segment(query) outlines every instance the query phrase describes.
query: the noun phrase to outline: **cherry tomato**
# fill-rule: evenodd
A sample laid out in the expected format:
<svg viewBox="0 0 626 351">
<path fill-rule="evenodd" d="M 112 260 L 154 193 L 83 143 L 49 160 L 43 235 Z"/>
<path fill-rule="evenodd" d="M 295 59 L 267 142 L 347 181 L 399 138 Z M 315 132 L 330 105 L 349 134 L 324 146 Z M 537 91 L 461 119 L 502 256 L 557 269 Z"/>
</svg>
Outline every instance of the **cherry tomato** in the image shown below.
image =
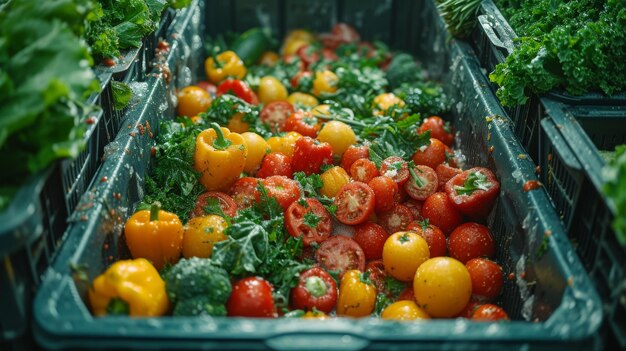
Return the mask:
<svg viewBox="0 0 626 351">
<path fill-rule="evenodd" d="M 364 158 L 355 161 L 350 168 L 350 174 L 353 179 L 360 182 L 367 183 L 379 175 L 379 173 L 374 163 L 368 159 Z"/>
<path fill-rule="evenodd" d="M 198 196 L 194 210 L 189 214 L 190 218 L 198 217 L 207 215 L 204 209 L 208 204 L 209 200 L 210 199 L 217 202 L 225 215 L 232 217 L 236 215 L 237 205 L 231 196 L 221 192 L 206 192 Z"/>
<path fill-rule="evenodd" d="M 425 240 L 417 234 L 412 232 L 396 232 L 387 238 L 383 248 L 382 256 L 385 269 L 388 274 L 401 281 L 407 282 L 412 281 L 419 266 L 429 259 L 429 251 L 428 246 Z"/>
<path fill-rule="evenodd" d="M 272 67 L 276 65 L 280 58 L 278 54 L 276 52 L 272 51 L 264 51 L 257 61 L 257 65 L 262 65 Z"/>
<path fill-rule="evenodd" d="M 283 129 L 285 131 L 294 131 L 304 136 L 307 136 L 312 138 L 316 137 L 320 128 L 320 125 L 317 119 L 309 114 L 301 110 L 299 110 L 290 115 L 286 120 Z"/>
<path fill-rule="evenodd" d="M 422 217 L 442 230 L 447 236 L 458 226 L 464 221 L 461 214 L 450 200 L 446 193 L 442 192 L 437 192 L 427 198 L 424 203 L 422 209 Z"/>
<path fill-rule="evenodd" d="M 369 146 L 365 145 L 355 146 L 357 145 L 352 145 L 343 153 L 341 161 L 341 167 L 348 172 L 350 171 L 350 168 L 355 161 L 359 159 L 369 159 Z"/>
<path fill-rule="evenodd" d="M 329 121 L 324 124 L 318 134 L 317 139 L 322 142 L 327 142 L 332 146 L 333 154 L 340 158 L 347 149 L 352 145 L 356 143 L 356 135 L 350 126 L 340 121 Z"/>
<path fill-rule="evenodd" d="M 326 164 L 332 164 L 332 148 L 330 144 L 318 141 L 309 137 L 302 137 L 295 142 L 294 152 L 292 160 L 292 164 L 294 173 L 302 171 L 307 175 L 319 173 L 322 166 Z"/>
<path fill-rule="evenodd" d="M 275 309 L 272 291 L 272 286 L 265 279 L 254 277 L 247 277 L 239 281 L 233 285 L 232 292 L 227 302 L 226 307 L 228 312 L 228 316 L 257 317 L 261 317 L 270 318 L 275 317 Z"/>
<path fill-rule="evenodd" d="M 425 262 L 417 269 L 413 282 L 413 288 L 417 304 L 422 308 L 431 316 L 437 318 L 448 318 L 458 315 L 465 307 L 470 300 L 472 289 L 470 276 L 464 264 L 450 257 L 436 257 L 430 259 Z"/>
<path fill-rule="evenodd" d="M 372 189 L 367 184 L 360 182 L 354 182 L 344 185 L 336 196 L 334 202 L 337 207 L 336 216 L 337 219 L 344 224 L 353 225 L 359 224 L 365 222 L 374 211 L 375 195 Z"/>
<path fill-rule="evenodd" d="M 296 141 L 303 136 L 296 132 L 288 132 L 282 136 L 278 136 L 270 137 L 267 142 L 272 152 L 279 152 L 291 157 L 293 157 Z"/>
<path fill-rule="evenodd" d="M 341 188 L 350 181 L 350 178 L 344 169 L 340 167 L 336 166 L 325 171 L 320 177 L 323 183 L 323 187 L 319 190 L 320 194 L 329 198 L 334 198 Z"/>
<path fill-rule="evenodd" d="M 287 100 L 288 94 L 287 88 L 282 84 L 282 82 L 275 77 L 271 76 L 266 76 L 260 79 L 258 90 L 258 97 L 261 103 L 266 104 L 276 101 L 283 101 Z"/>
<path fill-rule="evenodd" d="M 217 88 L 213 83 L 206 81 L 200 81 L 195 84 L 195 85 L 203 89 L 208 92 L 211 97 L 215 97 L 217 93 Z"/>
<path fill-rule="evenodd" d="M 291 178 L 293 174 L 292 163 L 292 158 L 288 156 L 278 152 L 271 152 L 264 157 L 260 168 L 256 175 L 259 178 L 266 178 L 272 176 L 283 176 Z"/>
<path fill-rule="evenodd" d="M 297 91 L 310 91 L 312 86 L 313 78 L 313 73 L 310 71 L 300 71 L 291 78 L 290 82 L 293 89 Z"/>
<path fill-rule="evenodd" d="M 462 318 L 470 319 L 477 308 L 481 305 L 478 301 L 471 299 L 467 304 L 465 308 L 456 316 Z"/>
<path fill-rule="evenodd" d="M 468 261 L 466 265 L 472 281 L 472 294 L 478 299 L 482 301 L 491 301 L 498 297 L 502 289 L 504 281 L 502 268 L 496 263 L 490 260 L 479 258 L 475 258 Z"/>
<path fill-rule="evenodd" d="M 398 193 L 398 187 L 396 183 L 390 178 L 385 176 L 377 176 L 368 182 L 368 186 L 374 191 L 375 195 L 375 212 L 381 212 L 390 211 L 394 207 L 396 203 L 396 197 Z"/>
<path fill-rule="evenodd" d="M 313 83 L 312 91 L 314 95 L 319 97 L 324 94 L 332 94 L 336 92 L 338 88 L 339 79 L 336 74 L 329 70 L 322 71 L 317 71 L 314 78 Z"/>
<path fill-rule="evenodd" d="M 228 123 L 227 127 L 231 132 L 236 133 L 244 133 L 249 131 L 249 123 L 248 123 L 243 120 L 244 116 L 242 113 L 235 113 L 230 119 Z"/>
<path fill-rule="evenodd" d="M 370 315 L 374 311 L 377 293 L 375 288 L 367 279 L 365 274 L 361 271 L 352 269 L 345 272 L 341 279 L 337 301 L 336 312 L 338 316 L 363 317 Z"/>
<path fill-rule="evenodd" d="M 305 93 L 299 92 L 295 92 L 290 94 L 287 101 L 297 108 L 303 108 L 307 109 L 312 108 L 318 105 L 318 100 L 312 95 Z"/>
<path fill-rule="evenodd" d="M 410 175 L 407 162 L 400 157 L 396 156 L 390 156 L 383 161 L 380 168 L 380 174 L 391 178 L 401 187 L 409 180 Z"/>
<path fill-rule="evenodd" d="M 363 251 L 359 245 L 352 239 L 344 236 L 334 236 L 321 243 L 315 255 L 317 261 L 325 270 L 332 272 L 337 272 L 340 278 L 346 271 L 354 269 L 361 271 L 363 271 L 365 267 L 365 256 Z"/>
<path fill-rule="evenodd" d="M 229 190 L 229 194 L 232 198 L 235 203 L 236 203 L 237 209 L 243 209 L 247 208 L 251 206 L 255 203 L 258 196 L 258 189 L 257 189 L 259 181 L 257 179 L 250 177 L 245 177 L 239 179 L 233 184 Z"/>
<path fill-rule="evenodd" d="M 179 116 L 193 117 L 207 110 L 211 106 L 212 99 L 208 92 L 197 86 L 187 86 L 178 93 L 178 107 L 177 111 Z"/>
<path fill-rule="evenodd" d="M 296 53 L 304 63 L 306 68 L 312 64 L 317 63 L 320 59 L 320 48 L 309 44 L 310 45 L 303 46 L 298 49 Z"/>
<path fill-rule="evenodd" d="M 265 105 L 261 111 L 259 117 L 262 122 L 269 125 L 272 130 L 283 130 L 286 119 L 295 112 L 293 106 L 289 102 L 285 101 L 276 101 Z"/>
<path fill-rule="evenodd" d="M 395 117 L 396 109 L 401 109 L 406 105 L 404 101 L 392 93 L 384 93 L 375 97 L 372 104 L 373 108 L 372 113 L 376 116 L 388 116 Z"/>
<path fill-rule="evenodd" d="M 485 219 L 491 210 L 499 194 L 500 184 L 495 175 L 489 169 L 481 167 L 476 167 L 465 171 L 451 179 L 445 186 L 445 190 L 452 202 L 460 212 L 474 220 L 481 220 Z"/>
<path fill-rule="evenodd" d="M 413 289 L 412 284 L 411 286 L 407 286 L 398 296 L 396 300 L 398 301 L 407 300 L 411 301 L 415 301 L 415 298 Z"/>
<path fill-rule="evenodd" d="M 359 42 L 360 38 L 359 34 L 354 27 L 344 23 L 338 23 L 333 26 L 331 33 L 324 34 L 319 36 L 321 41 L 325 47 L 332 49 L 336 49 L 340 45 L 348 43 L 354 43 Z"/>
<path fill-rule="evenodd" d="M 249 132 L 245 132 L 240 135 L 245 139 L 248 153 L 244 170 L 247 174 L 254 174 L 259 168 L 261 164 L 267 153 L 271 150 L 269 145 L 262 136 L 255 133 Z"/>
<path fill-rule="evenodd" d="M 414 232 L 418 234 L 425 239 L 428 244 L 429 249 L 431 258 L 435 257 L 444 256 L 446 255 L 447 247 L 446 237 L 442 231 L 437 227 L 431 224 L 426 221 L 422 222 L 417 222 L 413 221 L 406 227 L 406 231 L 410 231 Z"/>
<path fill-rule="evenodd" d="M 424 201 L 418 201 L 413 199 L 409 199 L 403 203 L 402 204 L 411 210 L 412 216 L 413 214 L 414 221 L 422 221 L 423 219 L 421 213 Z"/>
<path fill-rule="evenodd" d="M 419 149 L 413 154 L 412 159 L 417 165 L 425 165 L 429 167 L 434 169 L 440 164 L 446 162 L 447 156 L 446 154 L 449 149 L 447 146 L 437 139 L 431 138 L 430 140 L 430 144 Z"/>
<path fill-rule="evenodd" d="M 421 165 L 416 165 L 410 169 L 409 169 L 411 176 L 408 181 L 404 185 L 404 189 L 411 198 L 422 201 L 424 200 L 436 192 L 439 185 L 437 175 L 433 169 L 427 166 Z"/>
<path fill-rule="evenodd" d="M 373 260 L 367 263 L 366 272 L 369 272 L 369 278 L 370 280 L 376 288 L 379 293 L 389 294 L 386 286 L 385 281 L 388 276 L 385 270 L 384 265 L 382 259 L 376 259 L 378 260 Z"/>
<path fill-rule="evenodd" d="M 471 319 L 478 321 L 498 321 L 503 320 L 508 321 L 509 319 L 508 314 L 500 307 L 496 305 L 490 304 L 485 304 L 480 306 L 476 309 L 472 315 Z"/>
<path fill-rule="evenodd" d="M 404 321 L 410 320 L 425 319 L 430 319 L 429 315 L 413 301 L 407 300 L 400 300 L 388 306 L 382 311 L 381 316 L 382 319 L 388 319 Z"/>
<path fill-rule="evenodd" d="M 452 145 L 454 141 L 454 136 L 449 122 L 444 122 L 441 117 L 435 116 L 430 116 L 423 121 L 418 131 L 420 134 L 430 130 L 430 137 L 439 140 L 443 143 L 448 146 Z"/>
<path fill-rule="evenodd" d="M 266 189 L 269 196 L 277 199 L 284 211 L 295 201 L 300 197 L 300 190 L 297 182 L 284 176 L 270 176 L 270 177 L 260 180 Z"/>
<path fill-rule="evenodd" d="M 189 258 L 193 257 L 210 258 L 215 244 L 228 238 L 224 233 L 228 225 L 225 219 L 218 215 L 211 214 L 192 218 L 187 223 L 184 228 L 182 251 L 184 257 Z"/>
<path fill-rule="evenodd" d="M 329 314 L 335 307 L 337 299 L 337 285 L 331 275 L 324 270 L 318 267 L 314 267 L 301 273 L 298 283 L 291 291 L 291 304 L 294 309 L 311 310 L 315 309 Z"/>
<path fill-rule="evenodd" d="M 227 79 L 218 85 L 217 90 L 217 96 L 220 96 L 224 94 L 231 94 L 236 96 L 240 98 L 246 102 L 253 105 L 259 105 L 259 100 L 257 96 L 251 88 L 244 82 L 240 80 L 234 79 Z"/>
<path fill-rule="evenodd" d="M 306 206 L 298 201 L 292 203 L 285 212 L 285 226 L 289 234 L 294 237 L 302 237 L 304 246 L 309 246 L 313 243 L 320 243 L 329 238 L 332 232 L 332 217 L 323 205 L 316 199 L 310 198 L 305 200 Z"/>
<path fill-rule="evenodd" d="M 383 212 L 378 215 L 378 223 L 390 233 L 395 233 L 401 231 L 403 231 L 410 222 L 414 220 L 410 210 L 404 205 L 397 204 L 389 211 Z"/>
<path fill-rule="evenodd" d="M 465 263 L 474 258 L 483 257 L 492 258 L 495 253 L 495 245 L 489 229 L 485 226 L 477 223 L 470 222 L 459 225 L 450 235 L 448 245 L 449 252 L 451 257 L 455 258 L 463 263 Z"/>
<path fill-rule="evenodd" d="M 437 175 L 439 187 L 437 188 L 441 191 L 445 191 L 445 184 L 451 179 L 455 176 L 462 173 L 462 170 L 445 164 L 441 164 L 436 167 L 435 171 Z"/>
<path fill-rule="evenodd" d="M 369 222 L 361 224 L 356 227 L 353 239 L 360 245 L 364 252 L 366 260 L 376 260 L 382 258 L 383 247 L 389 235 L 380 225 Z"/>
</svg>

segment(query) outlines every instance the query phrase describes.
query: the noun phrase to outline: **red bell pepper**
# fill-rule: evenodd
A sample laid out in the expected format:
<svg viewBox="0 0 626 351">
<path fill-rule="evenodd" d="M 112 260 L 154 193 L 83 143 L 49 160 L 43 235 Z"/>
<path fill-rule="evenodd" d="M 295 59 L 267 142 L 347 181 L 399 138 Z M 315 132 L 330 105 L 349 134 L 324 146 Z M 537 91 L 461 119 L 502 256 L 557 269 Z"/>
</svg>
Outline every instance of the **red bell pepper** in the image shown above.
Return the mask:
<svg viewBox="0 0 626 351">
<path fill-rule="evenodd" d="M 475 167 L 455 176 L 446 183 L 445 190 L 454 206 L 462 213 L 466 216 L 476 220 L 482 220 L 488 215 L 492 208 L 499 193 L 500 185 L 495 175 L 488 169 L 480 167 Z"/>
<path fill-rule="evenodd" d="M 259 101 L 254 91 L 244 82 L 240 80 L 234 79 L 228 79 L 219 84 L 217 88 L 217 96 L 220 96 L 224 94 L 231 94 L 236 96 L 240 98 L 246 102 L 253 105 L 258 105 Z"/>
</svg>

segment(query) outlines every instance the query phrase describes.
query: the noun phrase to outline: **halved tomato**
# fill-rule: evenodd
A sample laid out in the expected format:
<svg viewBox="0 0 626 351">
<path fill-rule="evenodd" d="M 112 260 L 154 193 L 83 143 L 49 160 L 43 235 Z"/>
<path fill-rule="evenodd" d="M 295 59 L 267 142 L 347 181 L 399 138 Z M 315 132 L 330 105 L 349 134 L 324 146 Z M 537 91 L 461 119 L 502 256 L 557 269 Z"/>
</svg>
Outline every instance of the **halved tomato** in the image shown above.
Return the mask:
<svg viewBox="0 0 626 351">
<path fill-rule="evenodd" d="M 284 211 L 295 201 L 300 197 L 300 190 L 296 181 L 284 176 L 271 176 L 262 180 L 261 181 L 266 189 L 269 196 L 277 199 Z"/>
<path fill-rule="evenodd" d="M 363 271 L 365 267 L 365 256 L 363 251 L 359 245 L 352 239 L 344 236 L 334 236 L 323 242 L 320 246 L 316 253 L 316 259 L 324 269 L 330 272 L 337 272 L 340 278 L 341 278 L 346 271 L 354 269 L 361 271 Z"/>
<path fill-rule="evenodd" d="M 253 205 L 258 197 L 258 191 L 257 187 L 259 182 L 256 178 L 249 177 L 245 177 L 239 179 L 233 184 L 229 190 L 229 194 L 237 205 L 237 209 L 244 209 L 249 207 Z"/>
<path fill-rule="evenodd" d="M 285 122 L 289 116 L 295 112 L 294 108 L 289 102 L 285 101 L 274 101 L 264 106 L 260 113 L 259 117 L 262 122 L 269 125 L 272 130 L 283 130 Z"/>
<path fill-rule="evenodd" d="M 232 217 L 236 215 L 237 205 L 231 196 L 221 192 L 206 192 L 198 196 L 194 210 L 190 213 L 189 217 L 191 218 L 198 217 L 207 215 L 204 209 L 208 204 L 209 199 L 213 199 L 217 200 L 220 207 L 225 215 Z"/>
<path fill-rule="evenodd" d="M 294 202 L 290 205 L 285 213 L 285 226 L 290 235 L 294 237 L 302 237 L 304 246 L 308 246 L 314 243 L 318 244 L 329 238 L 332 232 L 332 217 L 323 205 L 316 199 L 312 198 L 305 199 L 306 206 L 298 201 Z"/>
<path fill-rule="evenodd" d="M 335 197 L 334 202 L 337 207 L 336 216 L 339 221 L 345 224 L 354 225 L 365 222 L 374 211 L 375 199 L 374 191 L 366 184 L 361 182 L 354 182 L 344 185 Z"/>
<path fill-rule="evenodd" d="M 380 175 L 386 176 L 391 178 L 397 183 L 399 187 L 402 187 L 407 180 L 409 179 L 410 175 L 407 162 L 399 156 L 391 156 L 382 161 L 380 169 Z"/>
</svg>

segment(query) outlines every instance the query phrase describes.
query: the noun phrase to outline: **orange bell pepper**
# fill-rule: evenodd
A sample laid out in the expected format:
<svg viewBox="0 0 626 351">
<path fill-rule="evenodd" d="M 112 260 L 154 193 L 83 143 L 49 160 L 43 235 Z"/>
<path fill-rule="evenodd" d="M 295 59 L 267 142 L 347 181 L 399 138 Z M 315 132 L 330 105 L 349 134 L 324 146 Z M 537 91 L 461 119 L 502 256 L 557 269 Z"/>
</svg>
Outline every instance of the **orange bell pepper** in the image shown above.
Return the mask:
<svg viewBox="0 0 626 351">
<path fill-rule="evenodd" d="M 167 263 L 175 264 L 179 259 L 182 251 L 183 231 L 182 223 L 176 214 L 160 210 L 160 205 L 156 203 L 152 205 L 150 210 L 141 210 L 132 215 L 125 224 L 125 229 L 126 242 L 133 258 L 144 258 L 152 262 L 155 268 L 160 269 Z"/>
</svg>

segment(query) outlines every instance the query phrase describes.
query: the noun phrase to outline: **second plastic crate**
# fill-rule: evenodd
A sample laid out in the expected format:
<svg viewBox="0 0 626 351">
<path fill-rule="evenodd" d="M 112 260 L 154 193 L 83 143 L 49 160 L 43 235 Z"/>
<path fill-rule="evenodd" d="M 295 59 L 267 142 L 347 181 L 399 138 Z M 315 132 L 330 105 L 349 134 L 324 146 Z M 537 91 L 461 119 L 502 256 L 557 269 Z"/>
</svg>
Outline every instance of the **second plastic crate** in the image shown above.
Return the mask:
<svg viewBox="0 0 626 351">
<path fill-rule="evenodd" d="M 590 274 L 604 303 L 611 340 L 614 347 L 626 348 L 626 248 L 619 243 L 612 225 L 615 215 L 615 208 L 602 192 L 603 183 L 602 170 L 605 164 L 605 157 L 609 157 L 616 145 L 626 144 L 626 108 L 605 106 L 571 106 L 549 99 L 542 99 L 548 117 L 541 121 L 540 150 L 541 179 L 550 195 L 555 206 L 566 226 L 569 235 L 585 267 Z"/>
</svg>

